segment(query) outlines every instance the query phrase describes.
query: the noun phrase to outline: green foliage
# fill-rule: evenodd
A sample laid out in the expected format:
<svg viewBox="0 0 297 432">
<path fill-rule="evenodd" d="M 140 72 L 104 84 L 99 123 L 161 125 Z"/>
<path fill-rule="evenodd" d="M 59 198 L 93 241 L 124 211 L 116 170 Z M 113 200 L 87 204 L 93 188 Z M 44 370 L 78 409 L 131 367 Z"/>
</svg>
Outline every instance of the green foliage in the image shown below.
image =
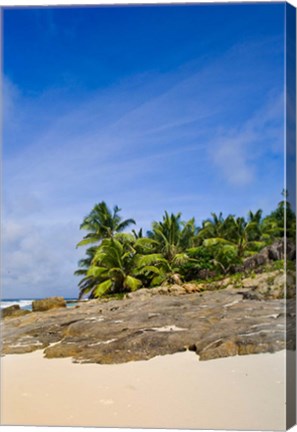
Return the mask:
<svg viewBox="0 0 297 432">
<path fill-rule="evenodd" d="M 170 263 L 174 261 L 176 255 L 181 252 L 194 245 L 194 238 L 196 231 L 194 218 L 193 218 L 187 222 L 181 221 L 181 213 L 169 215 L 166 211 L 162 221 L 158 222 L 154 221 L 152 224 L 152 230 L 148 232 L 148 237 L 156 242 L 161 253 Z"/>
<path fill-rule="evenodd" d="M 82 295 L 89 293 L 91 298 L 96 298 L 104 296 L 108 294 L 118 293 L 130 291 L 134 291 L 142 286 L 142 281 L 136 277 L 135 272 L 136 267 L 135 262 L 137 253 L 131 241 L 131 236 L 123 234 L 117 238 L 112 238 L 104 239 L 97 248 L 87 272 L 87 278 L 92 279 L 93 283 L 88 290 L 83 289 Z"/>
<path fill-rule="evenodd" d="M 104 201 L 103 201 L 98 204 L 96 204 L 88 216 L 85 217 L 81 225 L 80 224 L 80 228 L 89 232 L 76 246 L 82 246 L 87 245 L 92 243 L 96 243 L 100 242 L 103 238 L 112 238 L 115 234 L 123 231 L 130 225 L 135 223 L 134 219 L 128 219 L 123 221 L 119 214 L 121 210 L 117 205 L 111 210 L 109 209 Z"/>
<path fill-rule="evenodd" d="M 148 238 L 152 241 L 151 245 L 153 252 L 148 256 L 151 261 L 146 264 L 150 266 L 142 268 L 142 263 L 140 260 L 140 272 L 147 271 L 146 275 L 150 282 L 150 286 L 155 286 L 169 282 L 179 283 L 182 279 L 183 268 L 189 261 L 189 257 L 186 249 L 194 245 L 196 232 L 195 221 L 193 218 L 186 222 L 181 220 L 181 213 L 169 215 L 166 211 L 161 222 L 152 222 L 152 230 L 148 232 Z"/>
<path fill-rule="evenodd" d="M 211 260 L 213 259 L 213 255 L 210 249 L 202 246 L 198 246 L 196 247 L 187 249 L 187 253 L 190 259 L 195 261 L 197 268 L 202 269 L 206 268 L 211 269 L 212 267 Z"/>
<path fill-rule="evenodd" d="M 288 199 L 288 192 L 284 189 L 282 193 L 284 199 L 278 203 L 276 210 L 272 211 L 263 221 L 263 227 L 264 233 L 268 235 L 270 241 L 273 241 L 274 239 L 286 236 L 288 238 L 296 239 L 296 216 L 294 212 Z"/>
<path fill-rule="evenodd" d="M 272 267 L 273 270 L 284 270 L 285 268 L 285 264 L 284 260 L 280 260 L 273 262 Z"/>
<path fill-rule="evenodd" d="M 245 274 L 241 272 L 237 272 L 239 273 L 235 273 L 235 274 L 230 276 L 231 281 L 236 284 L 237 283 L 241 282 L 242 280 L 245 276 Z"/>
<path fill-rule="evenodd" d="M 234 245 L 230 244 L 225 244 L 221 245 L 215 245 L 213 253 L 214 257 L 214 261 L 219 271 L 220 269 L 222 273 L 226 274 L 232 267 L 241 263 L 241 259 L 238 255 L 238 250 Z"/>
<path fill-rule="evenodd" d="M 191 281 L 199 278 L 199 272 L 202 270 L 206 270 L 211 271 L 215 270 L 215 265 L 213 261 L 214 259 L 214 255 L 210 249 L 203 246 L 197 246 L 192 248 L 187 249 L 188 260 L 181 265 L 181 273 L 186 281 Z"/>
<path fill-rule="evenodd" d="M 232 215 L 225 217 L 221 214 L 211 213 L 211 217 L 203 221 L 200 227 L 196 226 L 194 218 L 183 222 L 181 213 L 173 214 L 165 213 L 161 221 L 153 221 L 151 229 L 145 236 L 142 229 L 128 233 L 123 231 L 136 222 L 132 219 L 122 220 L 119 207 L 115 206 L 111 211 L 104 201 L 95 205 L 89 215 L 85 217 L 80 227 L 88 232 L 76 246 L 93 245 L 86 249 L 86 257 L 79 261 L 75 275 L 82 277 L 79 283 L 80 297 L 87 296 L 93 298 L 118 295 L 122 296 L 125 292 L 134 291 L 143 286 L 148 287 L 169 283 L 179 283 L 208 278 L 215 281 L 228 273 L 233 273 L 246 257 L 253 255 L 274 241 L 285 236 L 295 238 L 296 226 L 295 216 L 284 192 L 284 197 L 275 210 L 265 217 L 260 209 L 255 212 L 249 211 L 246 219 Z M 272 264 L 274 269 L 284 269 L 284 261 L 279 261 Z M 241 275 L 237 273 L 234 277 L 240 282 Z M 287 269 L 292 268 L 295 264 L 288 262 Z M 286 217 L 286 227 L 283 225 Z"/>
<path fill-rule="evenodd" d="M 284 271 L 285 269 L 290 271 L 294 271 L 294 273 L 296 269 L 296 265 L 294 261 L 290 261 L 289 259 L 286 263 L 284 260 L 277 260 L 279 261 L 274 261 L 270 266 L 269 270 L 282 270 Z"/>
</svg>

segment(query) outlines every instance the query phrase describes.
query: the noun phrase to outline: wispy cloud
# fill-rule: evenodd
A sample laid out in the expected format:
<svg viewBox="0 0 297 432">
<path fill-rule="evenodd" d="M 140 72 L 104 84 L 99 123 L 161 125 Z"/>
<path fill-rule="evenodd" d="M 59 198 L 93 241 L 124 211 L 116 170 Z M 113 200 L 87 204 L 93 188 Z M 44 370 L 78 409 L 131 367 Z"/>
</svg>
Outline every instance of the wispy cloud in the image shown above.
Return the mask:
<svg viewBox="0 0 297 432">
<path fill-rule="evenodd" d="M 73 260 L 79 258 L 79 252 L 73 249 L 73 242 L 79 239 L 78 235 L 74 235 L 77 231 L 75 226 L 71 222 L 55 224 L 49 224 L 41 223 L 8 221 L 4 224 L 2 241 L 4 246 L 2 283 L 4 288 L 4 295 L 11 298 L 16 297 L 43 297 L 53 293 L 57 295 L 66 295 L 70 296 L 74 294 L 73 286 L 76 282 L 73 276 Z"/>
<path fill-rule="evenodd" d="M 208 216 L 210 211 L 240 212 L 248 206 L 253 206 L 253 191 L 255 202 L 269 183 L 270 173 L 261 171 L 263 162 L 279 167 L 282 151 L 282 98 L 276 74 L 282 72 L 270 69 L 269 49 L 267 57 L 261 60 L 258 54 L 263 50 L 253 44 L 234 48 L 202 65 L 194 62 L 178 70 L 164 74 L 149 73 L 130 78 L 110 88 L 77 97 L 71 88 L 52 89 L 37 97 L 26 96 L 6 77 L 4 81 L 5 96 L 4 155 L 4 283 L 5 295 L 43 295 L 47 293 L 77 293 L 73 274 L 80 251 L 75 250 L 75 245 L 82 235 L 77 227 L 95 203 L 105 199 L 109 205 L 117 204 L 123 207 L 123 217 L 136 217 L 139 226 L 148 228 L 151 220 L 160 218 L 164 210 L 182 211 L 185 218 L 195 216 L 199 220 Z M 259 177 L 264 187 L 259 189 Z M 278 175 L 275 179 L 276 184 L 281 181 Z M 266 44 L 271 49 L 271 41 Z"/>
<path fill-rule="evenodd" d="M 210 158 L 220 170 L 224 178 L 232 184 L 237 186 L 249 184 L 257 180 L 257 171 L 262 169 L 259 161 L 264 155 L 281 156 L 283 151 L 284 123 L 284 96 L 282 92 L 258 110 L 246 121 L 237 128 L 221 129 L 216 137 L 215 142 L 211 144 Z"/>
</svg>

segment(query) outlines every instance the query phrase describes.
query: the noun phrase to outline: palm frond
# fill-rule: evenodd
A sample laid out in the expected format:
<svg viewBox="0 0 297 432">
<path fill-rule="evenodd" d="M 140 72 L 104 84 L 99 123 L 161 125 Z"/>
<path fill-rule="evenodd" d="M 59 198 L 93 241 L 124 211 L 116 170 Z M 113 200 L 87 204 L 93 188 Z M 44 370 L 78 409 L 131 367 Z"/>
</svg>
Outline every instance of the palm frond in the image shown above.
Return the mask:
<svg viewBox="0 0 297 432">
<path fill-rule="evenodd" d="M 178 253 L 180 254 L 176 254 L 173 260 L 173 263 L 176 265 L 180 265 L 184 264 L 189 261 L 189 256 L 185 253 Z"/>
<path fill-rule="evenodd" d="M 107 272 L 107 269 L 105 267 L 101 267 L 93 265 L 88 269 L 87 274 L 87 276 L 91 277 L 98 278 L 102 277 L 105 273 L 106 276 Z"/>
<path fill-rule="evenodd" d="M 208 238 L 210 239 L 206 239 L 203 241 L 203 245 L 206 247 L 210 247 L 218 245 L 230 245 L 231 242 L 223 238 Z"/>
<path fill-rule="evenodd" d="M 96 236 L 87 236 L 78 243 L 77 242 L 76 248 L 78 247 L 87 245 L 99 242 L 100 239 Z"/>
<path fill-rule="evenodd" d="M 148 266 L 144 266 L 136 270 L 138 276 L 139 275 L 143 275 L 152 273 L 158 275 L 164 274 L 164 270 L 155 266 L 154 266 L 146 265 Z"/>
<path fill-rule="evenodd" d="M 162 263 L 167 264 L 167 260 L 161 255 L 163 254 L 154 253 L 152 254 L 139 256 L 137 260 L 136 259 L 137 267 L 148 266 L 153 265 L 157 263 Z"/>
<path fill-rule="evenodd" d="M 119 223 L 117 227 L 117 231 L 120 232 L 121 232 L 125 229 L 130 225 L 132 224 L 136 225 L 136 223 L 134 219 L 128 219 L 126 220 L 125 220 Z"/>
<path fill-rule="evenodd" d="M 124 287 L 130 290 L 131 291 L 135 291 L 141 287 L 142 286 L 142 282 L 138 279 L 129 275 L 125 277 L 124 283 Z"/>
<path fill-rule="evenodd" d="M 113 284 L 111 280 L 109 279 L 97 285 L 95 289 L 93 291 L 93 296 L 96 298 L 102 297 L 104 295 L 112 288 Z"/>
<path fill-rule="evenodd" d="M 158 275 L 153 278 L 150 285 L 152 286 L 152 287 L 161 285 L 166 279 L 166 274 L 161 274 L 163 275 Z"/>
</svg>

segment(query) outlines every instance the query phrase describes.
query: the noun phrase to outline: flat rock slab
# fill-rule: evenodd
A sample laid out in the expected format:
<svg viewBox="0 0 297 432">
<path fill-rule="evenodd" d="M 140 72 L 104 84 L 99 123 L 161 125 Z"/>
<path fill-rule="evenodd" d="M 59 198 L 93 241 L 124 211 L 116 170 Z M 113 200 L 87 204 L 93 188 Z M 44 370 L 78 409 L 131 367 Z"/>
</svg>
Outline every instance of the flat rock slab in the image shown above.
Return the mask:
<svg viewBox="0 0 297 432">
<path fill-rule="evenodd" d="M 42 348 L 46 358 L 71 357 L 76 362 L 109 364 L 148 359 L 158 355 L 170 354 L 189 349 L 195 351 L 202 360 L 254 353 L 273 352 L 287 348 L 294 349 L 295 345 L 294 329 L 295 311 L 295 300 L 274 299 L 262 301 L 244 298 L 244 294 L 231 288 L 217 291 L 179 295 L 156 295 L 149 298 L 134 297 L 130 299 L 107 301 L 88 301 L 75 308 L 54 309 L 44 312 L 35 312 L 24 316 L 2 320 L 2 354 L 26 353 Z"/>
</svg>

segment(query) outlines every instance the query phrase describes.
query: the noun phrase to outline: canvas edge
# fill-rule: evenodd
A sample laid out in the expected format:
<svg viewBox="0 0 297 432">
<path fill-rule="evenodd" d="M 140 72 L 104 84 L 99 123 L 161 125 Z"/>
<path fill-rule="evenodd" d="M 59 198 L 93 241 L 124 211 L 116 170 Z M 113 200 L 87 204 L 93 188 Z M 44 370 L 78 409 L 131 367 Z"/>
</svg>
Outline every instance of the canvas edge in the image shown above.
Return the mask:
<svg viewBox="0 0 297 432">
<path fill-rule="evenodd" d="M 288 201 L 293 211 L 296 212 L 296 8 L 287 2 L 285 8 L 285 149 L 285 189 L 288 193 Z M 287 333 L 286 370 L 286 429 L 293 427 L 296 423 L 296 302 L 291 302 L 290 307 L 290 311 L 287 310 L 287 318 L 286 329 Z M 285 268 L 287 272 L 286 259 L 286 237 L 287 233 L 286 228 L 286 212 L 285 214 Z M 294 272 L 296 277 L 296 259 L 295 257 L 294 268 Z"/>
</svg>

